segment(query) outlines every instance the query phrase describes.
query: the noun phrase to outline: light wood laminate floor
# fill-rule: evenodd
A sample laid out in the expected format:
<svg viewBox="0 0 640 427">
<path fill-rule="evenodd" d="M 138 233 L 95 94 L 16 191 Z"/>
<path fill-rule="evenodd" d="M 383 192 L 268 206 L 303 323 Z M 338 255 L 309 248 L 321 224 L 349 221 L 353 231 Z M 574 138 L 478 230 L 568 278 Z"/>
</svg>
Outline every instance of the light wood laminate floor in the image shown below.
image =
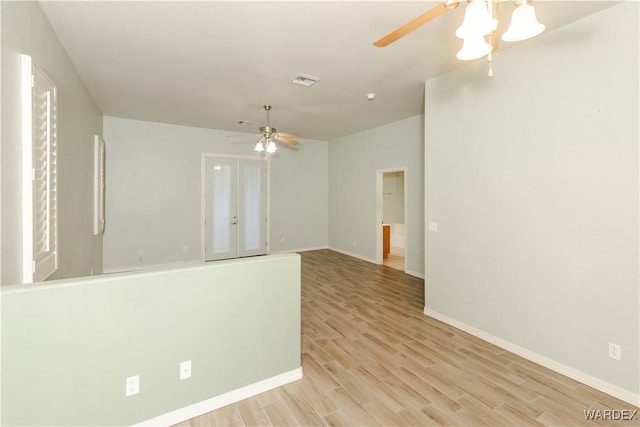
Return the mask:
<svg viewBox="0 0 640 427">
<path fill-rule="evenodd" d="M 394 426 L 407 425 L 514 426 L 547 425 L 561 426 L 640 425 L 638 419 L 627 421 L 586 421 L 584 410 L 633 410 L 637 408 L 540 366 L 424 315 L 424 284 L 422 280 L 388 267 L 375 265 L 328 250 L 302 252 L 302 353 L 303 379 L 179 424 L 179 426 L 248 426 L 321 425 Z"/>
<path fill-rule="evenodd" d="M 389 254 L 387 258 L 383 260 L 383 265 L 398 270 L 404 271 L 405 269 L 405 260 L 404 256 L 395 255 L 393 254 Z"/>
</svg>

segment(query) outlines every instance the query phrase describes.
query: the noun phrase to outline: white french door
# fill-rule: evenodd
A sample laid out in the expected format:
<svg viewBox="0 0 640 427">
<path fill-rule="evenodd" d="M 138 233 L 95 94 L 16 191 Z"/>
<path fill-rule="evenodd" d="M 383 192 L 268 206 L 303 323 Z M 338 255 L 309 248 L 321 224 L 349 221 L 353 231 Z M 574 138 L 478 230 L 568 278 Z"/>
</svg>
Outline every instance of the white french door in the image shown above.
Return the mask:
<svg viewBox="0 0 640 427">
<path fill-rule="evenodd" d="M 267 185 L 266 160 L 205 156 L 204 175 L 204 225 L 204 259 L 208 261 L 267 254 Z"/>
</svg>

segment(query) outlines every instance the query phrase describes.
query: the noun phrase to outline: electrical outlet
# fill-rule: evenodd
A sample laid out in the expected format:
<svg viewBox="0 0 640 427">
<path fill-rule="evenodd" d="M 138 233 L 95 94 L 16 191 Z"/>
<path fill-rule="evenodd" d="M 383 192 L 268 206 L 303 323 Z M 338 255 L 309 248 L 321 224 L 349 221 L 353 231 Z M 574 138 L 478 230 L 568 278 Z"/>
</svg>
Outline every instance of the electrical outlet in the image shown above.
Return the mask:
<svg viewBox="0 0 640 427">
<path fill-rule="evenodd" d="M 185 245 L 185 246 L 182 247 L 183 254 L 184 253 L 188 253 L 189 249 L 189 247 Z"/>
<path fill-rule="evenodd" d="M 433 232 L 437 232 L 438 230 L 438 223 L 436 222 L 429 222 L 429 231 Z"/>
<path fill-rule="evenodd" d="M 138 252 L 138 260 L 141 261 L 143 260 L 144 254 L 143 250 L 141 248 Z"/>
<path fill-rule="evenodd" d="M 189 360 L 190 361 L 185 361 L 180 363 L 180 371 L 179 376 L 181 380 L 186 379 L 191 377 L 191 361 Z"/>
<path fill-rule="evenodd" d="M 137 376 L 127 377 L 126 380 L 126 384 L 125 395 L 128 397 L 139 393 L 139 375 L 135 375 Z"/>
<path fill-rule="evenodd" d="M 610 357 L 616 360 L 621 360 L 621 346 L 617 344 L 611 343 L 609 343 L 609 357 Z"/>
<path fill-rule="evenodd" d="M 354 240 L 353 242 L 353 246 L 356 247 L 357 247 L 357 241 Z"/>
</svg>

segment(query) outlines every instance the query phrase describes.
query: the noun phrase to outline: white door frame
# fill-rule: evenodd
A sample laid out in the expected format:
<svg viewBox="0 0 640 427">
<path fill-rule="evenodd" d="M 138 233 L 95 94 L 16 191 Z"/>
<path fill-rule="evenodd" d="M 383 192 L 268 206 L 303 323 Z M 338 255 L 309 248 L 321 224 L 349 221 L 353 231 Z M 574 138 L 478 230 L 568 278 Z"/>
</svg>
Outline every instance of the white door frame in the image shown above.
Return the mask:
<svg viewBox="0 0 640 427">
<path fill-rule="evenodd" d="M 409 228 L 407 218 L 407 193 L 408 195 L 407 172 L 408 168 L 405 166 L 401 167 L 382 169 L 378 169 L 376 173 L 376 258 L 376 264 L 383 264 L 383 257 L 382 253 L 383 247 L 383 242 L 382 235 L 383 229 L 382 225 L 383 219 L 383 208 L 384 204 L 383 195 L 383 175 L 386 173 L 403 172 L 404 184 L 404 213 L 405 235 L 405 262 L 404 271 L 406 272 L 407 268 L 408 248 L 408 244 Z"/>
<path fill-rule="evenodd" d="M 266 197 L 266 210 L 267 208 L 266 235 L 267 242 L 266 251 L 266 255 L 270 254 L 270 209 L 271 211 L 270 194 L 271 177 L 270 168 L 270 158 L 262 159 L 255 156 L 249 156 L 209 153 L 203 153 L 201 155 L 201 182 L 200 203 L 201 207 L 200 230 L 200 238 L 201 242 L 200 246 L 201 252 L 201 261 L 206 262 L 205 244 L 206 244 L 205 228 L 206 212 L 205 207 L 206 185 L 206 159 L 209 157 L 225 158 L 239 160 L 265 160 L 267 180 Z"/>
</svg>

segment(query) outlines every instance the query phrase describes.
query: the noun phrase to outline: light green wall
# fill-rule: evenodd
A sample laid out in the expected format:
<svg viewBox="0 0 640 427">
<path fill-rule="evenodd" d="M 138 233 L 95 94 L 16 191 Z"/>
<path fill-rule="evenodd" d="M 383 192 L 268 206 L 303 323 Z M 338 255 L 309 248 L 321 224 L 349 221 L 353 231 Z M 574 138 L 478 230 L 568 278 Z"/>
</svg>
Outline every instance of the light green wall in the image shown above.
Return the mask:
<svg viewBox="0 0 640 427">
<path fill-rule="evenodd" d="M 639 215 L 639 4 L 628 1 L 498 53 L 494 61 L 495 77 L 486 78 L 486 62 L 479 61 L 426 82 L 425 104 L 425 142 L 426 221 L 439 222 L 438 231 L 426 234 L 426 308 L 637 394 L 640 374 Z M 608 358 L 608 342 L 622 345 L 622 361 Z"/>
<path fill-rule="evenodd" d="M 220 262 L 174 270 L 103 276 L 99 278 L 67 280 L 48 284 L 4 287 L 2 291 L 2 425 L 95 425 L 112 426 L 138 423 L 254 383 L 300 368 L 300 259 L 297 253 Z M 125 377 L 140 375 L 140 394 L 125 398 Z M 192 378 L 179 380 L 179 362 L 192 360 Z"/>
<path fill-rule="evenodd" d="M 108 117 L 104 117 L 104 132 L 107 149 L 106 184 L 106 228 L 104 240 L 104 262 L 106 271 L 141 266 L 200 259 L 200 229 L 201 153 L 210 153 L 255 156 L 253 149 L 254 136 L 227 138 L 232 133 L 215 130 Z M 282 146 L 271 161 L 271 252 L 327 246 L 327 142 L 302 139 L 296 151 Z M 145 259 L 138 261 L 138 252 L 142 248 Z M 183 246 L 188 246 L 188 252 L 183 252 Z"/>
<path fill-rule="evenodd" d="M 2 249 L 3 245 L 2 232 L 2 228 L 3 206 L 2 199 L 0 196 L 0 287 L 3 283 L 2 266 Z M 2 181 L 3 183 L 2 172 L 3 169 L 2 164 L 2 121 L 3 117 L 1 116 L 2 106 L 0 101 L 0 193 L 2 193 Z M 1 68 L 1 57 L 0 60 L 0 100 L 5 97 L 2 95 L 3 89 L 3 81 L 1 81 L 1 77 L 2 73 Z M 0 25 L 0 54 L 2 50 L 1 42 L 3 37 L 2 29 L 5 27 Z M 2 23 L 2 17 L 3 13 L 2 8 L 2 3 L 0 0 L 0 24 Z"/>
<path fill-rule="evenodd" d="M 35 61 L 58 87 L 58 160 L 59 268 L 52 278 L 71 277 L 89 275 L 91 271 L 100 272 L 102 268 L 102 238 L 93 236 L 92 222 L 93 206 L 93 135 L 102 133 L 102 116 L 83 84 L 37 2 L 2 2 L 1 31 L 1 82 L 2 90 L 1 142 L 2 159 L 1 172 L 2 198 L 1 229 L 2 263 L 0 283 L 6 285 L 21 283 L 22 246 L 21 231 L 22 224 L 21 201 L 21 141 L 20 54 L 30 54 Z"/>
<path fill-rule="evenodd" d="M 329 142 L 329 247 L 351 253 L 374 262 L 376 258 L 376 235 L 378 228 L 376 221 L 376 170 L 407 167 L 404 183 L 407 189 L 406 211 L 407 225 L 407 247 L 406 270 L 412 273 L 424 274 L 424 178 L 423 171 L 424 151 L 423 147 L 424 135 L 423 116 L 420 115 L 334 140 Z"/>
</svg>

